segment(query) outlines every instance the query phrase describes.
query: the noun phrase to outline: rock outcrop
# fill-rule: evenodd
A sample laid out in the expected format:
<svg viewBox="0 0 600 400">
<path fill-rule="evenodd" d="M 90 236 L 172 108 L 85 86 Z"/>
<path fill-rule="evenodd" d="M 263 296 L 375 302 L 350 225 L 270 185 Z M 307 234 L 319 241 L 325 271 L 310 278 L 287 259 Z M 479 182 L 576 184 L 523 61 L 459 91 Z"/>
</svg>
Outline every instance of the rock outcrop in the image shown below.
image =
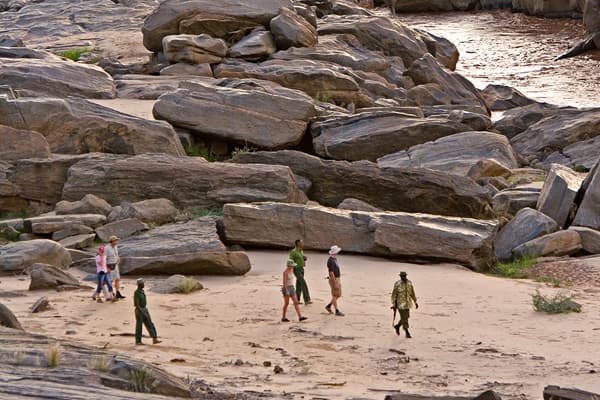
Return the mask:
<svg viewBox="0 0 600 400">
<path fill-rule="evenodd" d="M 518 212 L 512 220 L 500 230 L 495 240 L 494 247 L 495 254 L 498 259 L 502 261 L 511 259 L 513 250 L 521 245 L 544 235 L 555 232 L 558 227 L 556 222 L 552 219 L 536 210 L 529 208 L 524 208 Z"/>
<path fill-rule="evenodd" d="M 74 154 L 99 152 L 129 154 L 150 153 L 165 153 L 178 156 L 186 155 L 172 126 L 163 122 L 147 120 L 118 112 L 112 109 L 84 100 L 48 98 L 20 98 L 13 100 L 0 98 L 0 124 L 41 133 L 45 137 L 53 153 Z"/>
<path fill-rule="evenodd" d="M 257 28 L 243 38 L 229 49 L 228 57 L 245 59 L 251 61 L 258 61 L 266 58 L 272 55 L 277 50 L 274 38 L 270 31 L 267 31 L 262 28 Z"/>
<path fill-rule="evenodd" d="M 583 250 L 588 253 L 593 254 L 600 254 L 600 231 L 589 228 L 573 226 L 568 229 L 574 231 L 578 233 L 581 239 L 581 245 Z"/>
<path fill-rule="evenodd" d="M 522 93 L 516 89 L 510 86 L 493 84 L 488 84 L 481 92 L 482 95 L 489 109 L 493 111 L 502 111 L 535 103 L 535 101 L 527 97 Z"/>
<path fill-rule="evenodd" d="M 122 239 L 124 239 L 135 234 L 149 229 L 148 225 L 135 218 L 128 218 L 109 223 L 96 229 L 96 234 L 100 240 L 107 243 L 111 236 L 116 236 Z"/>
<path fill-rule="evenodd" d="M 51 265 L 43 264 L 34 264 L 29 273 L 31 279 L 30 283 L 29 290 L 34 290 L 55 289 L 60 290 L 62 286 L 71 289 L 75 289 L 79 288 L 80 284 L 78 280 L 74 276 Z"/>
<path fill-rule="evenodd" d="M 272 32 L 276 45 L 278 49 L 285 50 L 291 47 L 312 47 L 318 42 L 317 30 L 304 18 L 295 12 L 282 7 L 278 16 L 272 19 L 269 24 L 270 31 Z"/>
<path fill-rule="evenodd" d="M 232 161 L 237 163 L 286 165 L 298 176 L 308 179 L 311 184 L 308 193 L 309 198 L 329 207 L 335 207 L 346 198 L 351 197 L 363 201 L 383 210 L 413 212 L 479 218 L 487 218 L 492 216 L 487 193 L 484 189 L 469 179 L 432 170 L 412 168 L 380 168 L 374 163 L 363 161 L 351 163 L 343 161 L 323 160 L 317 157 L 296 151 L 285 150 L 276 152 L 256 152 L 236 155 Z"/>
<path fill-rule="evenodd" d="M 227 44 L 224 40 L 213 38 L 206 34 L 194 35 L 185 34 L 183 35 L 171 35 L 165 36 L 162 40 L 162 44 L 163 52 L 167 60 L 172 63 L 203 64 L 213 64 L 221 62 L 226 55 L 228 49 Z"/>
<path fill-rule="evenodd" d="M 163 198 L 161 199 L 150 199 L 132 203 L 124 202 L 119 206 L 115 207 L 107 217 L 110 222 L 128 219 L 134 219 L 151 224 L 160 225 L 174 221 L 178 213 L 178 211 L 172 201 Z"/>
<path fill-rule="evenodd" d="M 39 133 L 28 130 L 19 129 L 15 129 L 8 126 L 0 125 L 0 139 L 2 146 L 0 149 L 0 161 L 15 161 L 20 159 L 33 158 L 50 158 L 50 148 L 48 143 L 44 136 Z"/>
<path fill-rule="evenodd" d="M 490 132 L 463 132 L 443 137 L 434 141 L 411 147 L 407 150 L 387 155 L 378 159 L 377 164 L 381 167 L 409 167 L 426 168 L 464 176 L 482 159 L 492 160 L 506 169 L 518 168 L 518 164 L 511 145 L 505 136 Z"/>
<path fill-rule="evenodd" d="M 20 273 L 27 270 L 37 263 L 45 263 L 60 268 L 67 268 L 71 263 L 71 257 L 68 251 L 59 244 L 50 240 L 39 239 L 21 242 L 10 243 L 4 246 L 0 246 L 0 274 L 9 274 Z"/>
<path fill-rule="evenodd" d="M 105 155 L 100 162 L 88 160 L 82 160 L 71 167 L 63 191 L 64 200 L 76 200 L 89 193 L 102 197 L 112 204 L 118 204 L 124 201 L 138 201 L 156 198 L 168 198 L 179 208 L 216 209 L 228 202 L 237 201 L 268 201 L 305 202 L 306 198 L 298 188 L 291 172 L 287 167 L 259 165 L 240 165 L 225 163 L 210 163 L 200 158 L 182 157 L 155 154 L 129 157 Z"/>
<path fill-rule="evenodd" d="M 564 256 L 574 254 L 582 249 L 582 241 L 580 236 L 575 230 L 563 230 L 539 237 L 518 246 L 512 250 L 513 257 L 518 258 L 529 257 Z"/>
<path fill-rule="evenodd" d="M 326 250 L 335 242 L 347 252 L 400 257 L 413 260 L 443 260 L 457 262 L 478 270 L 485 270 L 489 266 L 492 256 L 492 243 L 498 227 L 496 222 L 418 214 L 365 212 L 341 210 L 315 206 L 308 206 L 278 203 L 259 203 L 257 204 L 228 204 L 224 206 L 224 229 L 227 240 L 232 243 L 254 246 L 288 248 L 297 238 L 303 238 L 306 249 Z"/>
<path fill-rule="evenodd" d="M 20 323 L 16 317 L 9 308 L 4 305 L 5 304 L 0 303 L 0 326 L 12 329 L 20 330 L 22 331 L 23 329 Z"/>
<path fill-rule="evenodd" d="M 24 229 L 26 233 L 41 234 L 50 234 L 70 227 L 73 225 L 84 225 L 93 228 L 98 227 L 106 223 L 107 219 L 105 215 L 99 214 L 74 214 L 70 215 L 45 215 L 37 217 L 26 218 L 24 221 Z"/>
<path fill-rule="evenodd" d="M 313 100 L 307 95 L 299 91 L 288 89 L 266 81 L 224 79 L 213 85 L 205 85 L 189 83 L 183 84 L 179 90 L 162 95 L 154 106 L 153 114 L 156 118 L 165 120 L 176 126 L 190 130 L 202 138 L 210 139 L 214 138 L 227 142 L 270 149 L 280 149 L 298 144 L 304 135 L 309 121 L 315 114 Z"/>
<path fill-rule="evenodd" d="M 579 195 L 581 200 L 574 220 L 572 225 L 588 227 L 595 229 L 600 229 L 600 160 L 599 160 L 583 182 Z"/>
<path fill-rule="evenodd" d="M 573 210 L 575 206 L 575 198 L 579 190 L 584 179 L 584 176 L 573 171 L 569 168 L 554 163 L 551 168 L 545 181 L 544 185 L 537 203 L 537 210 L 547 215 L 555 220 L 559 227 L 564 227 L 570 214 Z"/>
<path fill-rule="evenodd" d="M 56 215 L 73 214 L 95 214 L 108 215 L 112 208 L 110 204 L 101 198 L 90 194 L 86 195 L 80 200 L 72 202 L 66 201 L 61 201 L 56 204 L 55 211 Z"/>
</svg>

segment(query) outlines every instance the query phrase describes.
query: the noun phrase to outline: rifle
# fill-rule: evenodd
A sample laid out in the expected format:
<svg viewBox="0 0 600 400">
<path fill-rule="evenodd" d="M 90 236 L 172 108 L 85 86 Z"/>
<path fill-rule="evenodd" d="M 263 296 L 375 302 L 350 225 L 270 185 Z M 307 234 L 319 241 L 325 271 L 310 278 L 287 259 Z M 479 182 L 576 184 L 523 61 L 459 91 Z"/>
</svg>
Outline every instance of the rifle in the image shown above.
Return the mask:
<svg viewBox="0 0 600 400">
<path fill-rule="evenodd" d="M 395 321 L 397 310 L 397 304 L 395 301 L 394 304 L 391 308 L 393 309 L 393 320 L 392 327 L 395 327 Z"/>
</svg>

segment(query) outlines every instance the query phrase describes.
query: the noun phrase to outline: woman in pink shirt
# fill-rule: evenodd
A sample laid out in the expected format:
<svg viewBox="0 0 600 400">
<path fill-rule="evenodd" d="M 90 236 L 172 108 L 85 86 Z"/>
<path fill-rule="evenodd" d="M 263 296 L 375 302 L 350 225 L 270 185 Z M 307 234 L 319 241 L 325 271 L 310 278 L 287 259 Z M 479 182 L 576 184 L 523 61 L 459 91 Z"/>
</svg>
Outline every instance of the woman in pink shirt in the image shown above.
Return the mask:
<svg viewBox="0 0 600 400">
<path fill-rule="evenodd" d="M 103 245 L 98 248 L 98 253 L 95 259 L 96 263 L 97 277 L 97 288 L 92 298 L 102 304 L 102 300 L 99 296 L 102 289 L 103 283 L 107 285 L 108 289 L 112 296 L 111 296 L 110 300 L 114 301 L 116 300 L 114 292 L 107 271 L 107 265 L 106 260 L 105 249 Z"/>
</svg>

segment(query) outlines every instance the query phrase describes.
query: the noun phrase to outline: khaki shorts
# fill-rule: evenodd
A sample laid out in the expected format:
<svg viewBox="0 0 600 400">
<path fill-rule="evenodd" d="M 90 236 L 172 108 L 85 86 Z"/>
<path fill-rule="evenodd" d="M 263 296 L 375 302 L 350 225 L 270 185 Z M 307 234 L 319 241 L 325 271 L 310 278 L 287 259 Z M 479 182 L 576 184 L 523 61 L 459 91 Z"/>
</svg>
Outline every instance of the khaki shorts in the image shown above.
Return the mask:
<svg viewBox="0 0 600 400">
<path fill-rule="evenodd" d="M 328 278 L 329 283 L 331 290 L 331 292 L 332 296 L 337 297 L 341 297 L 342 295 L 342 290 L 341 279 L 338 277 L 336 280 L 338 284 L 338 288 L 335 288 L 332 280 Z"/>
<path fill-rule="evenodd" d="M 111 281 L 120 280 L 120 273 L 118 265 L 116 265 L 115 264 L 114 269 L 110 270 L 109 275 Z"/>
</svg>

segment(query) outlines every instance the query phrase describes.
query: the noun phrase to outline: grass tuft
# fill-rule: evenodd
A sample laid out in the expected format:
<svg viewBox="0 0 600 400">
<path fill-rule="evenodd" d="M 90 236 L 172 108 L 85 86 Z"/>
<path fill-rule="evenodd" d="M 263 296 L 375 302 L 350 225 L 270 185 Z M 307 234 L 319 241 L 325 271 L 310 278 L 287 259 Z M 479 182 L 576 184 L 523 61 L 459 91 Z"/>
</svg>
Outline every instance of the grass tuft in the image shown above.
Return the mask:
<svg viewBox="0 0 600 400">
<path fill-rule="evenodd" d="M 91 369 L 101 372 L 106 372 L 109 370 L 110 364 L 110 359 L 109 359 L 105 357 L 100 357 L 92 360 L 90 362 L 88 366 Z"/>
<path fill-rule="evenodd" d="M 539 312 L 544 312 L 553 314 L 574 312 L 578 313 L 582 311 L 582 306 L 574 301 L 571 296 L 566 295 L 563 293 L 559 293 L 553 296 L 545 296 L 541 294 L 536 289 L 536 293 L 531 295 L 534 309 Z"/>
<path fill-rule="evenodd" d="M 57 367 L 60 364 L 62 356 L 62 351 L 60 347 L 60 345 L 56 344 L 50 346 L 47 350 L 46 355 L 48 367 L 53 368 Z"/>
<path fill-rule="evenodd" d="M 146 393 L 150 393 L 152 389 L 155 379 L 147 369 L 143 368 L 139 370 L 134 370 L 130 372 L 129 381 L 131 390 L 135 392 Z"/>
<path fill-rule="evenodd" d="M 184 277 L 184 278 L 177 286 L 178 290 L 182 293 L 187 294 L 191 293 L 199 289 L 199 285 L 197 281 L 195 279 L 188 277 Z"/>
<path fill-rule="evenodd" d="M 245 145 L 241 147 L 235 147 L 235 149 L 231 152 L 231 156 L 232 158 L 240 154 L 251 153 L 256 151 L 256 148 L 246 145 Z"/>
<path fill-rule="evenodd" d="M 217 155 L 211 151 L 209 149 L 192 144 L 193 145 L 184 145 L 184 149 L 187 155 L 193 157 L 201 157 L 205 159 L 210 162 L 217 161 Z"/>
<path fill-rule="evenodd" d="M 524 257 L 513 261 L 508 263 L 499 263 L 495 265 L 492 269 L 493 273 L 505 277 L 515 279 L 520 279 L 527 278 L 529 269 L 535 265 L 537 261 L 537 257 L 528 256 L 524 256 Z"/>
<path fill-rule="evenodd" d="M 93 50 L 90 48 L 76 48 L 78 49 L 65 50 L 67 51 L 59 52 L 58 55 L 70 59 L 74 61 L 78 61 L 81 55 L 85 53 L 91 52 Z"/>
</svg>

